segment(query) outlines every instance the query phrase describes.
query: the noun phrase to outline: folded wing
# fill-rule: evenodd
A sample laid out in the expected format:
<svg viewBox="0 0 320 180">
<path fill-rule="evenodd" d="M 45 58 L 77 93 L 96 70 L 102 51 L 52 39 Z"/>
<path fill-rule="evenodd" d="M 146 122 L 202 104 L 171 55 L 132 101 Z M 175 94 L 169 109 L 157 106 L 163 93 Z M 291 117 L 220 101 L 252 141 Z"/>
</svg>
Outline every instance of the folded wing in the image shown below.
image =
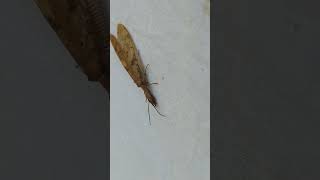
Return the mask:
<svg viewBox="0 0 320 180">
<path fill-rule="evenodd" d="M 116 38 L 112 35 L 110 36 L 111 42 L 122 64 L 137 85 L 139 87 L 146 82 L 146 78 L 144 72 L 144 67 L 141 60 L 136 47 L 131 36 L 126 28 L 122 24 L 118 24 L 117 31 L 117 38 Z"/>
</svg>

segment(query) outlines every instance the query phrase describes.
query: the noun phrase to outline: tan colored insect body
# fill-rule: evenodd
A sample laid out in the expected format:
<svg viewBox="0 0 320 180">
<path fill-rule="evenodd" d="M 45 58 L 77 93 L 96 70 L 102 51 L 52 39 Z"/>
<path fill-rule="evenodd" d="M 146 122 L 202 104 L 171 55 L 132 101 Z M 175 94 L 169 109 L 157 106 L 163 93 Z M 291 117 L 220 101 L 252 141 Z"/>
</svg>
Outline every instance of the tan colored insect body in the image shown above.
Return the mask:
<svg viewBox="0 0 320 180">
<path fill-rule="evenodd" d="M 122 64 L 133 80 L 138 87 L 142 88 L 147 99 L 154 107 L 157 106 L 157 102 L 155 97 L 152 94 L 149 88 L 150 83 L 148 81 L 144 66 L 142 62 L 137 49 L 131 36 L 125 26 L 121 24 L 118 24 L 117 29 L 117 39 L 115 36 L 111 34 L 110 37 L 111 42 Z"/>
</svg>

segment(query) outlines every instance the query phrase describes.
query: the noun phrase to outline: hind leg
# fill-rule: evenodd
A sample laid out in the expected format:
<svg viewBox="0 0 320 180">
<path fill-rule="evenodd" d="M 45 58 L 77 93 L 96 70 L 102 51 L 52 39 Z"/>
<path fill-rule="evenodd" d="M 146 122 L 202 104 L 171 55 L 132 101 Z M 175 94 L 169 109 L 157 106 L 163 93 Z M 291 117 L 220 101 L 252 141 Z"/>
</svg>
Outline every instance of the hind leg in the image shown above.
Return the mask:
<svg viewBox="0 0 320 180">
<path fill-rule="evenodd" d="M 147 70 L 150 65 L 151 64 L 147 64 L 145 68 L 144 73 L 145 77 L 147 77 Z M 149 83 L 147 84 L 148 86 L 153 85 L 159 85 L 159 83 Z"/>
</svg>

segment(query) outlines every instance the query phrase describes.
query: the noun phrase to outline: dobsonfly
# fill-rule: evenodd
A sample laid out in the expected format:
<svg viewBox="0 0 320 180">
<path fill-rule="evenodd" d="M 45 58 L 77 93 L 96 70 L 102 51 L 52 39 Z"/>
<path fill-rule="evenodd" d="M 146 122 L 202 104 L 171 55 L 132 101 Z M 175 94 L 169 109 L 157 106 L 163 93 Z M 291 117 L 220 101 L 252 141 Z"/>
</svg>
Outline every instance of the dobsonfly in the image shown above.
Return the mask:
<svg viewBox="0 0 320 180">
<path fill-rule="evenodd" d="M 164 116 L 158 111 L 156 107 L 157 105 L 157 101 L 153 94 L 152 93 L 149 86 L 152 84 L 158 84 L 156 83 L 149 83 L 146 72 L 148 65 L 144 68 L 142 61 L 139 55 L 139 53 L 131 36 L 127 29 L 124 25 L 118 23 L 117 28 L 117 39 L 114 35 L 110 34 L 110 40 L 120 61 L 137 86 L 142 89 L 148 102 L 148 108 L 149 122 L 151 126 L 149 107 L 149 103 L 153 106 L 158 113 L 159 115 Z"/>
<path fill-rule="evenodd" d="M 106 6 L 105 1 L 101 0 L 34 0 L 45 18 L 68 50 L 84 73 L 86 74 L 89 81 L 93 81 L 100 82 L 107 91 L 108 93 L 110 88 L 109 79 L 109 63 L 106 62 L 109 55 L 109 49 L 105 40 L 108 36 L 108 28 L 106 13 Z"/>
</svg>

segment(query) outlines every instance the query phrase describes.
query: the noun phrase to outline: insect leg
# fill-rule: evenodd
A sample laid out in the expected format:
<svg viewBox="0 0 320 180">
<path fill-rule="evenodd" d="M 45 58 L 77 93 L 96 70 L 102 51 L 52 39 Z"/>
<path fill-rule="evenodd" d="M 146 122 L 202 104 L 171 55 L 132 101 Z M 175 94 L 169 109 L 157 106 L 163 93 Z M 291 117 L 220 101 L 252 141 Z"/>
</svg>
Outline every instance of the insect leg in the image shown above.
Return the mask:
<svg viewBox="0 0 320 180">
<path fill-rule="evenodd" d="M 145 69 L 144 72 L 145 76 L 147 76 L 147 75 L 146 72 L 147 74 L 147 69 L 149 65 L 150 64 L 147 64 Z"/>
<path fill-rule="evenodd" d="M 147 70 L 150 65 L 151 64 L 147 64 L 145 68 L 144 73 L 145 77 L 147 77 Z M 157 85 L 160 83 L 149 83 L 147 84 L 148 86 L 153 85 Z"/>
<path fill-rule="evenodd" d="M 159 83 L 148 83 L 148 85 L 159 85 Z"/>
<path fill-rule="evenodd" d="M 148 104 L 148 111 L 149 123 L 151 127 L 150 113 L 149 106 L 149 102 Z"/>
</svg>

